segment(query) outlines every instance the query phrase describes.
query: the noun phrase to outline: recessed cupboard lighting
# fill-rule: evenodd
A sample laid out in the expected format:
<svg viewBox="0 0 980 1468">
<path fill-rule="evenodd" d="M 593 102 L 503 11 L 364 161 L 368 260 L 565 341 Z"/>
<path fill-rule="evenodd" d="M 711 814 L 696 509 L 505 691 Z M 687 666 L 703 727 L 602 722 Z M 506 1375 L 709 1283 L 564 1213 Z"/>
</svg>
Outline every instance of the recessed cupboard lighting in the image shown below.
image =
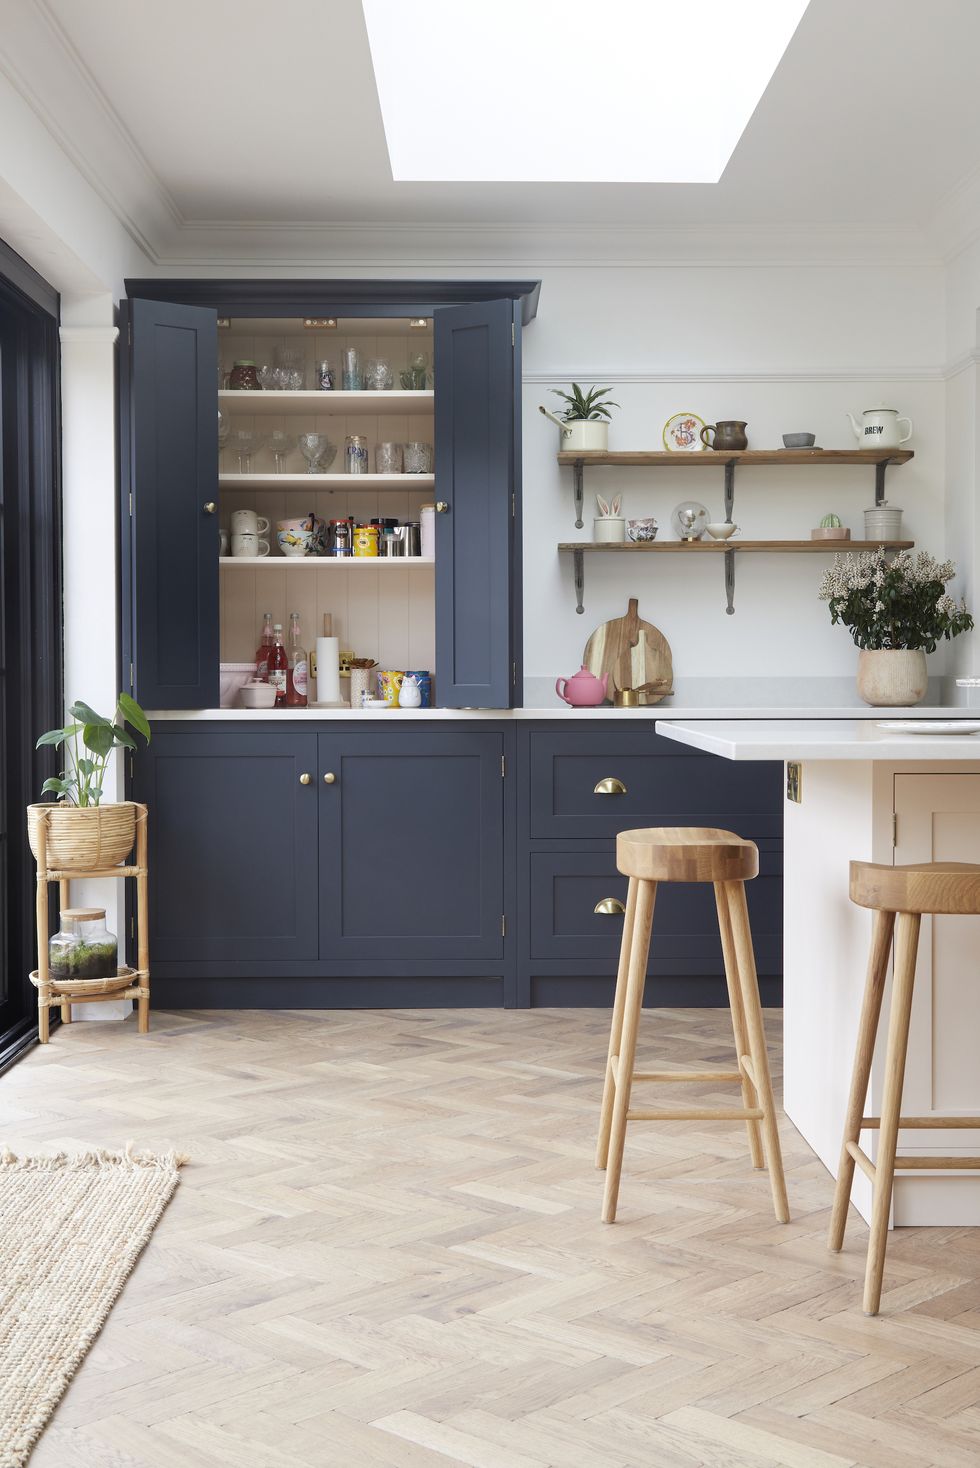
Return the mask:
<svg viewBox="0 0 980 1468">
<path fill-rule="evenodd" d="M 465 4 L 455 0 L 362 0 L 394 181 L 717 183 L 807 8 L 808 0 L 621 0 L 563 0 L 560 6 L 537 0 L 493 0 L 493 4 Z"/>
<path fill-rule="evenodd" d="M 304 318 L 304 328 L 314 330 L 335 329 L 339 326 L 336 318 Z"/>
<path fill-rule="evenodd" d="M 428 318 L 413 318 L 408 321 L 409 329 L 426 330 L 429 326 L 429 322 Z"/>
</svg>

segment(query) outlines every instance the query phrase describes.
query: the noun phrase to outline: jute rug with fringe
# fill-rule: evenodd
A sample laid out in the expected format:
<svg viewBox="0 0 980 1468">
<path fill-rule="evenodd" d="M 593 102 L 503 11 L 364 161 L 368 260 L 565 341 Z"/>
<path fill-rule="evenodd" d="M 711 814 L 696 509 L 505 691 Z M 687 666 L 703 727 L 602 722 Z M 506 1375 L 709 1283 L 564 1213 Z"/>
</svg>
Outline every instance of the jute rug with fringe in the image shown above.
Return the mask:
<svg viewBox="0 0 980 1468">
<path fill-rule="evenodd" d="M 162 1155 L 134 1152 L 129 1145 L 123 1153 L 99 1151 L 76 1155 L 15 1157 L 10 1151 L 0 1151 L 0 1468 L 21 1468 L 73 1375 L 94 1340 L 177 1185 L 179 1165 L 186 1159 L 173 1152 Z"/>
</svg>

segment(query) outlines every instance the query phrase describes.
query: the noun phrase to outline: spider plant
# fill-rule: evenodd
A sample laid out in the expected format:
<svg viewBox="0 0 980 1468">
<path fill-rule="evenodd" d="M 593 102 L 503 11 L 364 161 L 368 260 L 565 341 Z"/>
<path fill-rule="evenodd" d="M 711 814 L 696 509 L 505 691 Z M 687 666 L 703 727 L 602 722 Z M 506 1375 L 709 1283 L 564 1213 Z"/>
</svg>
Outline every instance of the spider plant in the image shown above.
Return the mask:
<svg viewBox="0 0 980 1468">
<path fill-rule="evenodd" d="M 564 401 L 567 406 L 558 412 L 565 422 L 611 420 L 610 408 L 619 408 L 619 404 L 611 400 L 605 403 L 600 401 L 613 389 L 592 387 L 586 393 L 577 383 L 572 383 L 571 394 L 553 388 L 553 393 Z"/>
</svg>

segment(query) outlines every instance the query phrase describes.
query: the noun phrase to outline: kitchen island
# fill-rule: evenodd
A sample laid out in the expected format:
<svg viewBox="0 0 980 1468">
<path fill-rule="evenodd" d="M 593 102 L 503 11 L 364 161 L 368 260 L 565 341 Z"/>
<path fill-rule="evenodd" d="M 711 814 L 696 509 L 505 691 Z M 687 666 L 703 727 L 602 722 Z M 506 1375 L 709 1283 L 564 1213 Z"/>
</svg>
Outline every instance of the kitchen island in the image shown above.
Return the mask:
<svg viewBox="0 0 980 1468">
<path fill-rule="evenodd" d="M 871 914 L 848 900 L 848 862 L 854 859 L 892 864 L 937 860 L 980 861 L 980 733 L 938 735 L 900 734 L 881 728 L 897 711 L 874 710 L 860 718 L 658 719 L 655 730 L 663 738 L 736 762 L 783 760 L 794 798 L 784 799 L 784 1101 L 786 1113 L 830 1171 L 836 1173 L 871 931 Z M 980 990 L 975 961 L 980 949 L 980 917 L 923 918 L 903 1108 L 907 1114 L 980 1114 L 980 1071 L 975 1060 L 980 1026 Z M 971 1225 L 980 1224 L 980 1179 L 977 1174 L 924 1171 L 896 1176 L 893 1210 L 896 1225 Z M 971 1130 L 937 1131 L 900 1134 L 899 1152 L 974 1155 L 980 1152 L 980 1136 Z M 872 1072 L 867 1114 L 879 1113 L 883 1080 L 883 1024 Z M 859 1172 L 852 1201 L 866 1219 L 870 1211 L 870 1184 Z M 916 718 L 971 719 L 976 709 L 916 710 Z M 874 1160 L 878 1133 L 866 1131 L 863 1140 Z"/>
</svg>

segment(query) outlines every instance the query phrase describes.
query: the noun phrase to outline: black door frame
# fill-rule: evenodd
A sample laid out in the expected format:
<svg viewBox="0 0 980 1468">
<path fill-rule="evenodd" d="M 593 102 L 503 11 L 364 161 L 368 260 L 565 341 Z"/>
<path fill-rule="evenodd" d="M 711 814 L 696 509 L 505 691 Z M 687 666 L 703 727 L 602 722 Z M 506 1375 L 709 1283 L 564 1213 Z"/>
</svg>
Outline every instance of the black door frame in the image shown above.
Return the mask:
<svg viewBox="0 0 980 1468">
<path fill-rule="evenodd" d="M 56 770 L 57 752 L 33 748 L 38 734 L 63 722 L 63 675 L 59 293 L 0 240 L 0 475 L 2 479 L 3 525 L 0 543 L 4 572 L 4 678 L 11 695 L 1 703 L 3 754 L 0 770 L 6 814 L 4 916 L 0 934 L 8 980 L 7 1000 L 0 1003 L 0 1071 L 37 1039 L 37 1014 L 28 973 L 35 965 L 34 864 L 27 840 L 24 806 L 38 797 L 43 780 Z"/>
</svg>

